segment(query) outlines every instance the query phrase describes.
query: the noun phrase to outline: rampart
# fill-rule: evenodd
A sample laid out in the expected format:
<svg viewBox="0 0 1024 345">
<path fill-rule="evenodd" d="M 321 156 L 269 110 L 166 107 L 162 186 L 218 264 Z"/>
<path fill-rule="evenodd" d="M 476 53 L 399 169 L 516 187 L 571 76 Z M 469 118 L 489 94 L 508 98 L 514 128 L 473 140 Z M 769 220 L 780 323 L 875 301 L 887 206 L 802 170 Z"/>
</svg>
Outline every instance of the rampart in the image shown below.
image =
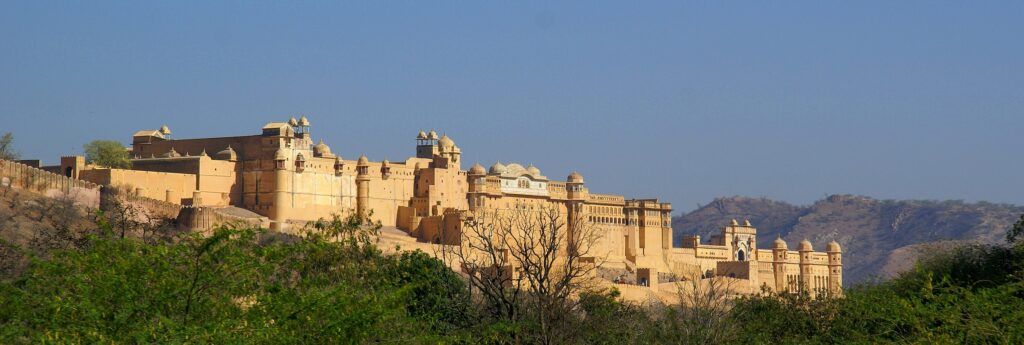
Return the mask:
<svg viewBox="0 0 1024 345">
<path fill-rule="evenodd" d="M 75 199 L 76 204 L 93 209 L 98 208 L 100 203 L 100 186 L 96 184 L 71 178 L 16 162 L 4 160 L 0 160 L 0 185 L 7 187 L 29 191 L 51 197 L 56 197 L 62 195 L 68 195 Z"/>
</svg>

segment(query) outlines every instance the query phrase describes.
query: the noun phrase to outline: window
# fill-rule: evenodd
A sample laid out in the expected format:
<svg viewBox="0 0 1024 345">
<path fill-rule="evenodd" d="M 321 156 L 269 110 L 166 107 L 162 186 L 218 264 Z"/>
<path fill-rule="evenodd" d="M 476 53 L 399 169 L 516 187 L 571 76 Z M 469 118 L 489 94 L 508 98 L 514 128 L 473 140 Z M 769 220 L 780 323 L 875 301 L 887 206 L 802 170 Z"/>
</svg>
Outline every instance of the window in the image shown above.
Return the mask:
<svg viewBox="0 0 1024 345">
<path fill-rule="evenodd" d="M 522 179 L 518 180 L 518 187 L 521 188 L 530 188 L 530 184 L 529 180 L 525 179 Z"/>
</svg>

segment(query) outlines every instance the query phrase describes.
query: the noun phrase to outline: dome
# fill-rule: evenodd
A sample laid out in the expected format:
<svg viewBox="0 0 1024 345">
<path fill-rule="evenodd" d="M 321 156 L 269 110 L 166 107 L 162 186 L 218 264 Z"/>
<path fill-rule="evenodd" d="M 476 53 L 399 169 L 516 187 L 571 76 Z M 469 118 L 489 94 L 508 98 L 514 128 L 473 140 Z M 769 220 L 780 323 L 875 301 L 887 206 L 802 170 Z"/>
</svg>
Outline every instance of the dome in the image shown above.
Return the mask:
<svg viewBox="0 0 1024 345">
<path fill-rule="evenodd" d="M 172 146 L 171 150 L 164 154 L 163 157 L 169 158 L 176 157 L 180 157 L 180 155 Z"/>
<path fill-rule="evenodd" d="M 749 219 L 745 219 L 743 225 L 746 227 L 752 227 L 752 225 Z"/>
<path fill-rule="evenodd" d="M 288 126 L 289 125 L 293 127 L 298 126 L 298 122 L 295 117 L 291 117 L 288 122 Z"/>
<path fill-rule="evenodd" d="M 222 160 L 228 160 L 233 161 L 237 160 L 237 154 L 229 144 L 225 149 L 220 151 L 216 153 L 214 158 Z"/>
<path fill-rule="evenodd" d="M 841 247 L 838 242 L 837 242 L 833 240 L 826 245 L 826 252 L 842 252 Z"/>
<path fill-rule="evenodd" d="M 536 177 L 536 176 L 540 176 L 541 174 L 540 170 L 536 167 L 533 165 L 531 164 L 526 168 L 527 172 L 528 172 Z"/>
<path fill-rule="evenodd" d="M 470 168 L 469 173 L 471 175 L 482 175 L 486 174 L 486 172 L 483 166 L 478 163 L 476 163 Z"/>
<path fill-rule="evenodd" d="M 737 220 L 735 219 L 731 219 L 730 224 L 730 225 L 734 226 L 738 226 L 739 224 Z"/>
<path fill-rule="evenodd" d="M 572 173 L 568 175 L 567 180 L 567 182 L 572 183 L 584 183 L 584 180 L 582 175 L 575 171 L 572 172 Z"/>
<path fill-rule="evenodd" d="M 325 144 L 322 139 L 321 139 L 318 144 L 314 145 L 313 149 L 314 155 L 315 156 L 324 157 L 329 156 L 331 155 L 331 151 L 328 145 Z"/>
<path fill-rule="evenodd" d="M 306 127 L 310 126 L 309 120 L 304 116 L 301 116 L 301 117 L 298 122 L 299 125 L 302 126 Z"/>
<path fill-rule="evenodd" d="M 305 160 L 305 158 L 301 152 L 299 153 L 298 153 L 296 158 L 296 162 L 304 162 Z"/>
<path fill-rule="evenodd" d="M 811 242 L 806 239 L 805 239 L 800 242 L 798 250 L 801 251 L 813 251 L 813 247 L 811 243 Z"/>
<path fill-rule="evenodd" d="M 424 131 L 420 130 L 416 137 L 417 140 L 425 140 L 427 139 L 427 135 Z"/>
<path fill-rule="evenodd" d="M 276 151 L 274 158 L 274 160 L 280 161 L 287 160 L 287 155 L 282 147 Z"/>
<path fill-rule="evenodd" d="M 390 163 L 388 159 L 384 159 L 381 164 L 382 168 L 388 168 L 390 167 Z"/>
<path fill-rule="evenodd" d="M 163 135 L 170 135 L 171 133 L 171 132 L 168 127 L 169 126 L 163 125 L 162 125 L 159 130 L 159 132 Z"/>
<path fill-rule="evenodd" d="M 505 166 L 505 171 L 511 173 L 520 173 L 526 170 L 525 169 L 522 165 L 521 165 L 517 163 L 510 163 L 509 165 Z"/>
<path fill-rule="evenodd" d="M 442 149 L 449 148 L 453 148 L 454 146 L 454 141 L 451 139 L 446 135 L 443 135 L 438 142 L 438 144 Z"/>
<path fill-rule="evenodd" d="M 773 248 L 776 249 L 788 249 L 787 243 L 780 237 L 776 237 L 778 238 L 773 242 Z"/>
<path fill-rule="evenodd" d="M 490 174 L 501 174 L 507 171 L 507 170 L 506 166 L 499 162 L 494 163 L 490 168 L 489 171 Z"/>
<path fill-rule="evenodd" d="M 366 156 L 365 155 L 361 155 L 358 159 L 357 164 L 357 166 L 367 166 L 368 164 L 368 160 Z"/>
<path fill-rule="evenodd" d="M 438 138 L 438 136 L 436 132 L 432 130 L 428 133 L 427 138 L 429 140 L 437 140 Z"/>
</svg>

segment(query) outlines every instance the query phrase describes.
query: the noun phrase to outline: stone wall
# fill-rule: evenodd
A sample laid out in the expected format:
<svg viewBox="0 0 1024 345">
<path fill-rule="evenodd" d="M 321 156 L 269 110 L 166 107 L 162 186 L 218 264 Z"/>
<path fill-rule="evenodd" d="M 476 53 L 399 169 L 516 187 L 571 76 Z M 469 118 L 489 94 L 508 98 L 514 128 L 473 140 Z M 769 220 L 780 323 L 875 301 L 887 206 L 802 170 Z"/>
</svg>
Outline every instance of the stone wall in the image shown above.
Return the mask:
<svg viewBox="0 0 1024 345">
<path fill-rule="evenodd" d="M 70 195 L 75 199 L 76 203 L 84 207 L 95 209 L 99 207 L 100 199 L 100 186 L 86 181 L 77 180 L 19 163 L 0 159 L 0 186 L 29 191 L 51 197 L 63 195 Z"/>
</svg>

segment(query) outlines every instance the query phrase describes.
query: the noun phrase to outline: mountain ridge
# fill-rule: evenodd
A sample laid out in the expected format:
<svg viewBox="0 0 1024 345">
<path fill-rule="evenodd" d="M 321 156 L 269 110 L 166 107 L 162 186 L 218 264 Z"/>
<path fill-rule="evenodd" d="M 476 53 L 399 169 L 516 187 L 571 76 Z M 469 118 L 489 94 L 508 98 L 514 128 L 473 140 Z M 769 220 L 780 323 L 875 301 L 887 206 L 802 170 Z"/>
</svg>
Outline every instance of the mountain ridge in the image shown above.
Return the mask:
<svg viewBox="0 0 1024 345">
<path fill-rule="evenodd" d="M 749 219 L 758 230 L 758 248 L 769 248 L 774 238 L 781 237 L 792 245 L 806 238 L 820 251 L 828 241 L 836 240 L 843 247 L 845 284 L 855 284 L 875 277 L 885 279 L 913 266 L 905 263 L 916 258 L 929 243 L 948 242 L 1002 243 L 1007 230 L 1024 211 L 1024 206 L 978 202 L 970 203 L 957 200 L 880 200 L 860 195 L 838 194 L 829 196 L 806 206 L 799 206 L 776 200 L 741 196 L 721 197 L 688 213 L 673 218 L 674 242 L 678 246 L 683 236 L 695 233 L 705 238 L 716 233 L 732 219 Z"/>
</svg>

